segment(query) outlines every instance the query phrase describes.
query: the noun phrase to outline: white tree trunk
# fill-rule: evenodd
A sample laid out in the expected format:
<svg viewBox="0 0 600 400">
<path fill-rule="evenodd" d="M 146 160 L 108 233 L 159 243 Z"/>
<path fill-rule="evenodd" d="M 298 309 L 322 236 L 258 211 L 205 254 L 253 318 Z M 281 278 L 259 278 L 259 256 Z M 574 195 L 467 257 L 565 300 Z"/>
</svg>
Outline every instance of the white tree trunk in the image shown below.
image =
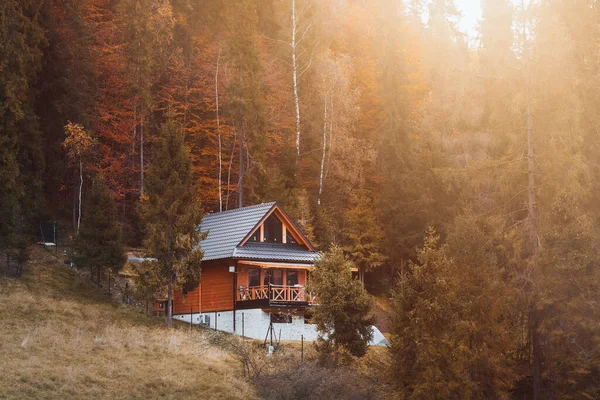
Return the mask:
<svg viewBox="0 0 600 400">
<path fill-rule="evenodd" d="M 333 147 L 334 144 L 333 139 L 333 135 L 334 113 L 334 107 L 333 98 L 330 103 L 330 108 L 329 137 L 329 147 L 325 171 L 325 179 L 327 178 L 330 167 Z"/>
<path fill-rule="evenodd" d="M 217 132 L 218 138 L 218 160 L 219 164 L 218 169 L 218 182 L 219 204 L 219 211 L 222 211 L 222 145 L 220 128 L 219 109 L 219 101 L 218 80 L 219 68 L 220 54 L 220 50 L 219 50 L 216 67 L 215 78 L 215 87 L 216 109 Z"/>
<path fill-rule="evenodd" d="M 140 119 L 140 175 L 140 196 L 143 195 L 144 191 L 144 120 L 143 109 L 142 112 Z"/>
<path fill-rule="evenodd" d="M 80 169 L 79 173 L 80 181 L 79 187 L 78 202 L 79 203 L 78 210 L 77 230 L 77 234 L 79 232 L 81 219 L 82 209 L 82 191 L 83 181 L 82 164 L 82 160 L 80 156 L 79 165 Z"/>
<path fill-rule="evenodd" d="M 323 135 L 323 143 L 322 156 L 320 172 L 319 192 L 318 201 L 318 205 L 321 205 L 321 197 L 323 190 L 323 183 L 326 154 L 327 144 L 327 95 L 324 102 L 324 112 Z"/>
<path fill-rule="evenodd" d="M 528 156 L 527 154 L 528 162 L 528 211 L 531 227 L 531 242 L 535 249 L 540 245 L 537 231 L 536 210 L 535 178 L 535 156 L 533 144 L 533 119 L 531 105 L 528 103 L 527 110 L 527 140 Z"/>
<path fill-rule="evenodd" d="M 131 155 L 133 155 L 135 151 L 135 142 L 137 135 L 137 110 L 136 106 L 134 106 L 133 111 L 133 125 L 132 142 Z"/>
<path fill-rule="evenodd" d="M 298 165 L 299 158 L 300 154 L 300 111 L 298 93 L 298 69 L 296 53 L 296 43 L 297 21 L 296 15 L 295 0 L 292 0 L 292 25 L 291 40 L 292 60 L 293 82 L 293 91 L 295 107 L 296 117 L 296 165 Z"/>
<path fill-rule="evenodd" d="M 244 203 L 244 172 L 245 174 L 244 167 L 244 152 L 245 132 L 243 126 L 239 131 L 239 143 L 240 147 L 238 157 L 239 155 L 239 169 L 238 192 L 238 208 L 242 208 Z"/>
<path fill-rule="evenodd" d="M 227 184 L 227 193 L 225 201 L 225 208 L 226 212 L 228 210 L 229 200 L 231 192 L 231 172 L 233 161 L 234 154 L 237 140 L 237 135 L 234 135 L 233 139 L 233 143 L 231 153 L 230 159 L 228 167 Z"/>
<path fill-rule="evenodd" d="M 168 291 L 167 296 L 168 294 L 167 305 L 166 316 L 167 320 L 167 324 L 170 329 L 173 325 L 172 320 L 172 313 L 173 295 L 172 284 L 170 281 L 168 284 Z"/>
</svg>

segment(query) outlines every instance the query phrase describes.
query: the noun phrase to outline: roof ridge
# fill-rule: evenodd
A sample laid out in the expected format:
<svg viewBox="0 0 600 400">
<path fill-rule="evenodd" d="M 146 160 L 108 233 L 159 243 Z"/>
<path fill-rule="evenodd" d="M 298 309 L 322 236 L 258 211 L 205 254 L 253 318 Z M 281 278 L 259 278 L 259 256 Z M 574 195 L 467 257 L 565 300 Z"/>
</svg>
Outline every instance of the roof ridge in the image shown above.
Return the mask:
<svg viewBox="0 0 600 400">
<path fill-rule="evenodd" d="M 264 206 L 268 206 L 271 207 L 278 202 L 274 201 L 272 202 L 262 203 L 243 207 L 239 208 L 232 209 L 224 211 L 216 212 L 210 212 L 205 214 L 204 217 L 206 217 L 214 215 L 222 215 L 226 213 L 233 213 L 237 211 L 242 211 L 250 209 L 257 208 Z"/>
</svg>

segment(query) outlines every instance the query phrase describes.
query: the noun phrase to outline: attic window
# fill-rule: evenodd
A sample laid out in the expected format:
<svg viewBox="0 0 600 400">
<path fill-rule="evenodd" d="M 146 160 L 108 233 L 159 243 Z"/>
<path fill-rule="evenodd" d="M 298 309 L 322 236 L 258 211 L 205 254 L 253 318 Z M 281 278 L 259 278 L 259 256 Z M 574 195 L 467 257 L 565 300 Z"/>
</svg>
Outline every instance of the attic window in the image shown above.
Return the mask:
<svg viewBox="0 0 600 400">
<path fill-rule="evenodd" d="M 297 244 L 296 240 L 294 238 L 288 231 L 286 234 L 286 243 L 291 244 Z"/>
<path fill-rule="evenodd" d="M 248 240 L 250 242 L 260 242 L 260 231 L 258 228 L 251 236 Z"/>
<path fill-rule="evenodd" d="M 280 220 L 273 214 L 268 217 L 264 223 L 264 241 L 271 243 L 282 243 L 282 224 Z"/>
</svg>

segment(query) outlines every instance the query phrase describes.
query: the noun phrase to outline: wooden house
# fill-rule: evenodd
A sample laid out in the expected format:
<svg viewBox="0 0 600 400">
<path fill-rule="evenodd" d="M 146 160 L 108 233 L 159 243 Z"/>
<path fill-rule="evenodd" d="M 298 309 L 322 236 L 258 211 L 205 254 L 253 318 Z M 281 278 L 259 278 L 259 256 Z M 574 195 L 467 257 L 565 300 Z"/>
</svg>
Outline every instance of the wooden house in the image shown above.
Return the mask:
<svg viewBox="0 0 600 400">
<path fill-rule="evenodd" d="M 306 290 L 306 284 L 310 279 L 310 274 L 318 255 L 311 243 L 278 203 L 273 202 L 205 215 L 200 229 L 209 235 L 200 245 L 204 253 L 202 264 L 200 285 L 188 288 L 174 294 L 173 309 L 174 318 L 195 324 L 203 324 L 212 328 L 264 340 L 272 322 L 277 336 L 284 340 L 298 340 L 303 336 L 305 340 L 313 340 L 318 336 L 314 325 L 310 323 L 310 309 L 315 301 Z"/>
</svg>

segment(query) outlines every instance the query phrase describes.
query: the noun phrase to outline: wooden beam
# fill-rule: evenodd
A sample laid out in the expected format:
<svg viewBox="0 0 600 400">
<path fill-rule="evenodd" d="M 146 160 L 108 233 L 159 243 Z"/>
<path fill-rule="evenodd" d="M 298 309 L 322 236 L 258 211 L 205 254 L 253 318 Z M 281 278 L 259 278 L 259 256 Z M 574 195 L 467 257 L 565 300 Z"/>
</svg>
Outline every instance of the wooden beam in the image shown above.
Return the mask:
<svg viewBox="0 0 600 400">
<path fill-rule="evenodd" d="M 260 242 L 264 242 L 264 224 L 263 222 L 260 226 L 260 236 L 259 240 Z"/>
<path fill-rule="evenodd" d="M 293 228 L 294 226 L 291 220 L 277 207 L 273 211 L 279 218 L 283 224 L 287 224 L 290 229 L 290 234 L 293 236 L 297 243 L 300 243 L 306 246 L 311 252 L 316 250 L 306 241 L 302 235 Z"/>
<path fill-rule="evenodd" d="M 239 260 L 238 263 L 242 265 L 247 265 L 256 267 L 260 267 L 262 269 L 276 268 L 287 269 L 296 269 L 307 270 L 311 270 L 315 267 L 313 265 L 291 264 L 280 263 L 264 262 L 255 261 Z"/>
<path fill-rule="evenodd" d="M 263 233 L 261 233 L 261 242 L 264 241 L 264 223 L 267 218 L 272 214 L 275 213 L 282 223 L 287 225 L 290 233 L 297 243 L 303 244 L 305 246 L 311 251 L 316 251 L 314 247 L 307 241 L 301 233 L 296 230 L 295 226 L 291 220 L 281 210 L 278 205 L 275 205 L 271 211 L 264 215 L 262 219 L 259 222 L 260 225 L 255 227 L 239 244 L 238 246 L 243 246 L 256 231 L 260 229 L 263 230 Z"/>
<path fill-rule="evenodd" d="M 282 243 L 285 244 L 287 243 L 287 227 L 285 223 L 282 223 Z"/>
</svg>

